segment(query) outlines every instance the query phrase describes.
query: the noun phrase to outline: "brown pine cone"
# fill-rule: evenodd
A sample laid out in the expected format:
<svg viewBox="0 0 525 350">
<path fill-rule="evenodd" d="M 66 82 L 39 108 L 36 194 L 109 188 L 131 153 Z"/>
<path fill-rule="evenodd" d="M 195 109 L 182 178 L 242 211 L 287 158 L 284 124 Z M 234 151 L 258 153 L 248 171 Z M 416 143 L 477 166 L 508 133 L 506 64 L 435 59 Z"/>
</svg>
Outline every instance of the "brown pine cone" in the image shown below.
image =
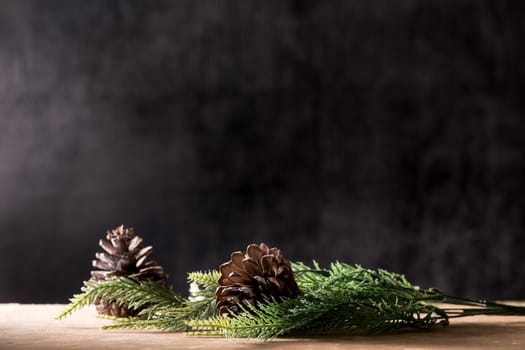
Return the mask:
<svg viewBox="0 0 525 350">
<path fill-rule="evenodd" d="M 107 231 L 106 240 L 100 240 L 99 244 L 105 252 L 96 252 L 96 260 L 93 260 L 93 266 L 100 269 L 91 271 L 91 280 L 100 281 L 121 276 L 134 278 L 138 280 L 151 280 L 166 285 L 168 277 L 165 273 L 163 268 L 153 261 L 147 261 L 154 248 L 150 246 L 144 247 L 142 238 L 136 235 L 133 228 L 127 228 L 122 225 L 114 229 Z M 141 310 L 131 310 L 125 305 L 118 305 L 113 301 L 103 300 L 96 298 L 94 302 L 98 313 L 108 315 L 119 317 L 133 316 Z"/>
<path fill-rule="evenodd" d="M 248 306 L 271 298 L 288 297 L 296 297 L 301 294 L 293 275 L 290 263 L 284 257 L 280 249 L 276 248 L 270 248 L 264 242 L 259 245 L 253 244 L 247 246 L 245 254 L 239 251 L 231 253 L 231 260 L 220 266 L 221 276 L 219 280 L 220 287 L 216 290 L 216 305 L 220 314 L 226 316 L 232 313 L 238 313 L 242 311 L 239 305 Z"/>
</svg>

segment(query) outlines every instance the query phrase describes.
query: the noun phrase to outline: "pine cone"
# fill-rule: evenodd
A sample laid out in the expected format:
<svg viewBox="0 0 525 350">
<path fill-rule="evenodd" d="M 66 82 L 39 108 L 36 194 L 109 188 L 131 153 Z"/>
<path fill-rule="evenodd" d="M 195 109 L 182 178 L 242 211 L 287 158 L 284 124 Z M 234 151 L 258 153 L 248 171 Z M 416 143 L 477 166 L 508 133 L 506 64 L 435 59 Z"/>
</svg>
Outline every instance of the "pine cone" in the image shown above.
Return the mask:
<svg viewBox="0 0 525 350">
<path fill-rule="evenodd" d="M 135 234 L 133 228 L 126 228 L 122 225 L 112 230 L 108 230 L 106 240 L 100 240 L 99 245 L 103 248 L 105 252 L 96 252 L 96 259 L 92 261 L 93 266 L 101 270 L 91 271 L 91 280 L 100 281 L 121 276 L 134 278 L 138 280 L 151 280 L 166 285 L 168 277 L 165 273 L 163 268 L 153 261 L 146 261 L 153 250 L 152 246 L 143 247 L 143 239 Z M 131 310 L 125 305 L 119 306 L 114 301 L 102 300 L 98 297 L 94 302 L 98 313 L 111 316 L 124 317 L 136 315 L 140 310 Z"/>
<path fill-rule="evenodd" d="M 242 311 L 240 305 L 246 306 L 252 305 L 270 298 L 289 297 L 296 297 L 301 294 L 293 275 L 290 263 L 284 257 L 280 249 L 276 248 L 270 248 L 264 242 L 259 245 L 253 244 L 247 246 L 245 255 L 239 251 L 231 253 L 231 260 L 220 266 L 221 276 L 219 280 L 220 287 L 216 290 L 216 305 L 221 315 L 226 316 L 232 313 L 238 313 Z"/>
</svg>

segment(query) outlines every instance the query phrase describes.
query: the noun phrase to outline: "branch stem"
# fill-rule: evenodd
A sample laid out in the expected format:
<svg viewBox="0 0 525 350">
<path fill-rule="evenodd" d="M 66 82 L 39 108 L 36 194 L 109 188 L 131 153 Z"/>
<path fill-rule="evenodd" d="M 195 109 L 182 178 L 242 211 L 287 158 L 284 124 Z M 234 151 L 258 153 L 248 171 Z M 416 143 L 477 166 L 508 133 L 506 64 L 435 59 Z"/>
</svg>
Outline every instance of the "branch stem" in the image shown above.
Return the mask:
<svg viewBox="0 0 525 350">
<path fill-rule="evenodd" d="M 457 307 L 459 308 L 441 308 L 447 314 L 448 318 L 455 318 L 479 315 L 486 315 L 525 316 L 525 307 L 506 304 L 492 301 L 482 300 L 477 300 L 459 297 L 448 295 L 437 290 L 434 289 L 429 291 L 429 297 L 422 301 L 424 301 L 464 306 L 465 308 Z"/>
</svg>

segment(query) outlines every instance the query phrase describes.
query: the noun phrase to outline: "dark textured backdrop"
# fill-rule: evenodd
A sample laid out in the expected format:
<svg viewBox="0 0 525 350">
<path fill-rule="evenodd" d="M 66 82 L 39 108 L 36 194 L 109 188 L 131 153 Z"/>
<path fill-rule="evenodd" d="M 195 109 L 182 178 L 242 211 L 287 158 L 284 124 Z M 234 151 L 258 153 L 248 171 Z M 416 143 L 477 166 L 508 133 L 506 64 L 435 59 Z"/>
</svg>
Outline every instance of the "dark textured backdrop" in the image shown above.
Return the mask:
<svg viewBox="0 0 525 350">
<path fill-rule="evenodd" d="M 216 267 L 227 259 L 231 251 L 262 240 L 281 247 L 290 260 L 318 260 L 324 264 L 335 259 L 403 272 L 414 282 L 470 297 L 525 298 L 524 276 L 525 152 L 525 1 L 389 1 L 25 1 L 7 0 L 0 2 L 0 302 L 64 302 L 89 277 L 90 263 L 106 230 L 123 223 L 132 227 L 156 248 L 153 257 L 169 271 L 179 292 L 185 285 L 185 271 Z"/>
</svg>

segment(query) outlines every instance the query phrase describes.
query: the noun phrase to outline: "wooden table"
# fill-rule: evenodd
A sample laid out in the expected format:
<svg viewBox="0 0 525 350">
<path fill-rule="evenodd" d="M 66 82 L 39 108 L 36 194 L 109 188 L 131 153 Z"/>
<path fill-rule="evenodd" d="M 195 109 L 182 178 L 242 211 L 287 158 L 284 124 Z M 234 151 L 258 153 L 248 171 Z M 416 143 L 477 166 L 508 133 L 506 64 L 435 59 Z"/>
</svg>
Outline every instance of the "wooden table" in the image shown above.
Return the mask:
<svg viewBox="0 0 525 350">
<path fill-rule="evenodd" d="M 109 321 L 97 318 L 93 308 L 87 308 L 79 311 L 62 321 L 58 321 L 53 318 L 66 306 L 62 305 L 38 305 L 0 304 L 0 350 L 19 349 L 142 349 L 298 349 L 302 350 L 315 349 L 479 349 L 525 349 L 525 317 L 515 317 L 481 316 L 452 320 L 450 326 L 429 331 L 414 331 L 378 336 L 360 336 L 329 338 L 295 339 L 281 339 L 265 342 L 255 340 L 194 337 L 188 337 L 178 333 L 165 333 L 153 331 L 103 331 L 98 328 Z"/>
</svg>

